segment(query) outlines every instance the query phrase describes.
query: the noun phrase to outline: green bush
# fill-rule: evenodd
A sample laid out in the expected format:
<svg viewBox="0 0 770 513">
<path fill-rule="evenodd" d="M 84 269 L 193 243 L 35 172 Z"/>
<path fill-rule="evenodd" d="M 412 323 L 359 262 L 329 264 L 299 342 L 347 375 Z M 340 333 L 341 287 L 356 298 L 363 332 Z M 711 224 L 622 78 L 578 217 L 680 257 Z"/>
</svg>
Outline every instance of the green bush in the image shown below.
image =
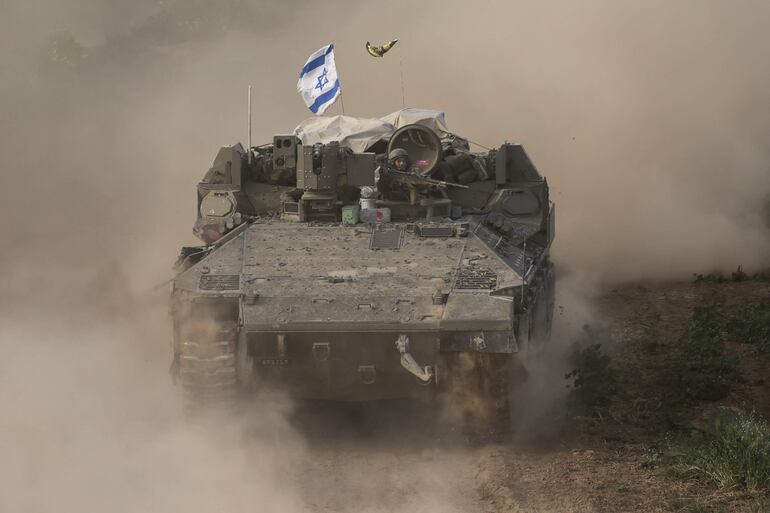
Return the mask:
<svg viewBox="0 0 770 513">
<path fill-rule="evenodd" d="M 670 467 L 679 477 L 703 479 L 713 482 L 719 488 L 737 489 L 765 494 L 770 493 L 770 426 L 756 414 L 721 407 L 711 427 L 694 431 L 688 439 L 669 452 Z"/>
<path fill-rule="evenodd" d="M 759 281 L 763 282 L 770 281 L 770 269 L 761 270 L 752 274 L 748 274 L 743 270 L 742 266 L 738 266 L 737 269 L 728 276 L 719 271 L 705 274 L 701 273 L 693 273 L 693 283 L 721 283 L 734 282 L 755 281 Z"/>
<path fill-rule="evenodd" d="M 766 269 L 754 274 L 751 278 L 756 281 L 766 282 L 770 281 L 770 269 Z"/>
<path fill-rule="evenodd" d="M 581 335 L 575 343 L 573 358 L 574 369 L 565 375 L 565 379 L 571 379 L 573 390 L 571 400 L 573 407 L 586 411 L 594 411 L 598 408 L 607 408 L 617 391 L 617 381 L 614 370 L 611 366 L 611 357 L 602 351 L 602 345 L 611 343 L 611 337 L 606 331 L 593 329 L 586 324 Z"/>
<path fill-rule="evenodd" d="M 738 309 L 728 317 L 727 327 L 731 334 L 741 342 L 754 345 L 758 351 L 766 353 L 770 352 L 770 302 L 763 301 L 746 305 Z"/>
<path fill-rule="evenodd" d="M 685 388 L 686 395 L 699 400 L 718 400 L 729 394 L 730 384 L 738 377 L 738 362 L 725 354 L 722 331 L 722 320 L 713 305 L 695 308 L 686 330 L 680 340 L 676 355 L 672 361 Z"/>
<path fill-rule="evenodd" d="M 725 275 L 720 272 L 715 272 L 713 273 L 704 274 L 700 273 L 693 273 L 694 283 L 724 283 L 730 281 Z"/>
</svg>

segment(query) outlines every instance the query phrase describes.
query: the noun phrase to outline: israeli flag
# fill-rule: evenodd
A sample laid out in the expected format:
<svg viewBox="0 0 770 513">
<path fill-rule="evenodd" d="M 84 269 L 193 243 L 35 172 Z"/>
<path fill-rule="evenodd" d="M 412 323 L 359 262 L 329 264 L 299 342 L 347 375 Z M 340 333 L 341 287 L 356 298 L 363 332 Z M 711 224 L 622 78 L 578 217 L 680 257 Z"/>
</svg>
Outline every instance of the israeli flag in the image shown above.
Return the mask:
<svg viewBox="0 0 770 513">
<path fill-rule="evenodd" d="M 297 86 L 297 90 L 310 110 L 317 115 L 322 115 L 329 106 L 333 104 L 341 92 L 334 59 L 333 44 L 330 43 L 312 54 L 302 68 Z"/>
</svg>

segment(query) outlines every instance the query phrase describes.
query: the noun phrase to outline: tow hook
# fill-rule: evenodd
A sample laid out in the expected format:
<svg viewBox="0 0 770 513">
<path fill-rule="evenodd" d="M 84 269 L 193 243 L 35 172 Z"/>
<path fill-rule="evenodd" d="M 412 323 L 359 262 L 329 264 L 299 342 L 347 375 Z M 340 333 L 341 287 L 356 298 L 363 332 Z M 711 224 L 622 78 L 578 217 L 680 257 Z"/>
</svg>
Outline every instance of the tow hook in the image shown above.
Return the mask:
<svg viewBox="0 0 770 513">
<path fill-rule="evenodd" d="M 409 336 L 401 334 L 398 338 L 395 343 L 397 349 L 401 355 L 400 362 L 402 367 L 415 376 L 422 382 L 426 384 L 430 382 L 433 376 L 433 369 L 429 366 L 421 367 L 415 360 L 413 356 L 409 352 Z"/>
</svg>

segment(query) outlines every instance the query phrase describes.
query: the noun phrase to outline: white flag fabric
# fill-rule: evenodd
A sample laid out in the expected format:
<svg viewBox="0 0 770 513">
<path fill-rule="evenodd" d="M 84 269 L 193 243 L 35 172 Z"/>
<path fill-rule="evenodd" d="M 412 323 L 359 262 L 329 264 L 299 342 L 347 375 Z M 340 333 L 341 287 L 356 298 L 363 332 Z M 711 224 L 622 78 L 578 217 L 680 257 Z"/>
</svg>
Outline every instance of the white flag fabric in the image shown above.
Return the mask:
<svg viewBox="0 0 770 513">
<path fill-rule="evenodd" d="M 297 90 L 310 110 L 317 115 L 322 115 L 329 106 L 337 99 L 341 92 L 339 80 L 337 75 L 332 42 L 312 54 L 302 68 L 297 86 Z"/>
</svg>

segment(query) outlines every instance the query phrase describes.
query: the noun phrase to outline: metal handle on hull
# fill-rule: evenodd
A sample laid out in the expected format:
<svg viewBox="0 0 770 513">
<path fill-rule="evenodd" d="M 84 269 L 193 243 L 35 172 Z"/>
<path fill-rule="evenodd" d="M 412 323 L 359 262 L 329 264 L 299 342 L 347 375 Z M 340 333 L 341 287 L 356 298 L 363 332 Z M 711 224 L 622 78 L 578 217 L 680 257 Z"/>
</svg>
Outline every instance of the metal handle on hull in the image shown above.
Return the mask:
<svg viewBox="0 0 770 513">
<path fill-rule="evenodd" d="M 429 366 L 421 367 L 415 360 L 413 356 L 409 352 L 409 336 L 401 334 L 398 338 L 395 343 L 397 349 L 401 355 L 400 363 L 402 367 L 415 376 L 422 382 L 427 384 L 433 378 L 433 369 Z"/>
</svg>

